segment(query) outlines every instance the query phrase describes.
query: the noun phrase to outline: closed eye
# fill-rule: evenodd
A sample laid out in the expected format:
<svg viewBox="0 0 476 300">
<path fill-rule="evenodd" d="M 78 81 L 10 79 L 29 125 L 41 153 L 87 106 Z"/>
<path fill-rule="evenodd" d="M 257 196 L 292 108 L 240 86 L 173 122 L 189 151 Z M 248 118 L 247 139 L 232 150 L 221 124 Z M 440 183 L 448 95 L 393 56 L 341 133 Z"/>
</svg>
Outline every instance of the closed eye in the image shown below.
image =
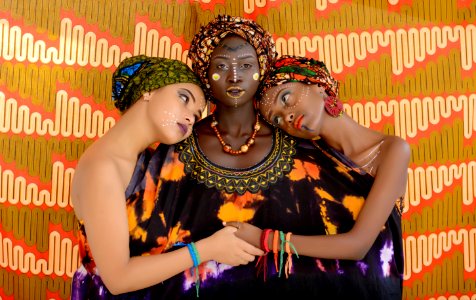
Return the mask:
<svg viewBox="0 0 476 300">
<path fill-rule="evenodd" d="M 279 116 L 273 116 L 271 119 L 273 124 L 277 126 L 281 126 L 280 125 L 282 121 L 282 118 Z"/>
<path fill-rule="evenodd" d="M 290 94 L 291 93 L 288 92 L 284 93 L 281 97 L 281 102 L 285 105 L 286 105 L 289 99 L 290 95 Z"/>
</svg>

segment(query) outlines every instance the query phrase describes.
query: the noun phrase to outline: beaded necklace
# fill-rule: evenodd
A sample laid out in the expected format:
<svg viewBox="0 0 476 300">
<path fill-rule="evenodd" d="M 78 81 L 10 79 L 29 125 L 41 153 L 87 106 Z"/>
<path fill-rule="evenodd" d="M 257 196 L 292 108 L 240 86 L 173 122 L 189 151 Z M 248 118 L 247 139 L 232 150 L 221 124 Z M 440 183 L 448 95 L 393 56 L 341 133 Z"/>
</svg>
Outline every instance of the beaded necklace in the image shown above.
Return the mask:
<svg viewBox="0 0 476 300">
<path fill-rule="evenodd" d="M 248 152 L 249 148 L 254 144 L 256 135 L 258 131 L 259 131 L 261 127 L 259 121 L 259 117 L 257 113 L 256 117 L 256 121 L 254 126 L 254 130 L 250 137 L 247 139 L 246 143 L 241 146 L 239 150 L 233 150 L 229 144 L 225 143 L 220 133 L 219 132 L 217 127 L 218 123 L 215 118 L 214 114 L 212 114 L 212 121 L 210 125 L 211 127 L 214 131 L 221 145 L 222 145 L 223 151 L 229 154 L 234 155 L 240 155 L 244 153 Z"/>
</svg>

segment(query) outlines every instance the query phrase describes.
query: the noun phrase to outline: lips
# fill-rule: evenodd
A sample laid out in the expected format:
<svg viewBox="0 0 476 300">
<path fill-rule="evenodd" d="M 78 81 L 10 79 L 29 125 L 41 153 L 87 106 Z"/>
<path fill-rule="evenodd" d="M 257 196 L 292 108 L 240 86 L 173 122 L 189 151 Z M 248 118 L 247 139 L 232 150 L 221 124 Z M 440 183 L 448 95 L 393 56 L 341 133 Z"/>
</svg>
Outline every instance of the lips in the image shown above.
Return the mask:
<svg viewBox="0 0 476 300">
<path fill-rule="evenodd" d="M 226 92 L 227 95 L 232 98 L 240 98 L 245 92 L 244 90 L 239 87 L 231 87 L 227 89 Z"/>
<path fill-rule="evenodd" d="M 185 135 L 188 131 L 188 126 L 184 124 L 180 123 L 177 123 L 177 124 L 183 135 Z"/>
<path fill-rule="evenodd" d="M 297 118 L 296 119 L 293 125 L 296 129 L 301 129 L 303 119 L 304 115 L 301 115 Z"/>
</svg>

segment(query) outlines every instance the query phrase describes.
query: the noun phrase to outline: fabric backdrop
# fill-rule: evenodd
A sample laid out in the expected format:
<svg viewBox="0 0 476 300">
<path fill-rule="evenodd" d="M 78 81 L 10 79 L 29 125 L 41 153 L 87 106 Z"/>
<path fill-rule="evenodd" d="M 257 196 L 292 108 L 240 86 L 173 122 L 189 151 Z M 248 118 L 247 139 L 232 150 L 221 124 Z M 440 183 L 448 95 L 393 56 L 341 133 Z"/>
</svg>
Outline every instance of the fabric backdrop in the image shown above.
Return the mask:
<svg viewBox="0 0 476 300">
<path fill-rule="evenodd" d="M 138 54 L 174 58 L 187 62 L 187 49 L 195 32 L 218 14 L 238 15 L 255 20 L 274 35 L 279 54 L 305 55 L 323 60 L 337 79 L 341 81 L 341 95 L 347 113 L 360 123 L 383 132 L 400 136 L 410 143 L 412 153 L 403 219 L 405 255 L 404 299 L 476 299 L 476 189 L 475 185 L 476 171 L 476 71 L 476 1 L 462 0 L 225 0 L 167 0 L 0 0 L 0 299 L 64 299 L 69 297 L 71 278 L 78 265 L 78 253 L 70 195 L 71 182 L 78 159 L 87 147 L 114 125 L 119 116 L 114 110 L 111 100 L 111 75 L 123 58 Z"/>
</svg>

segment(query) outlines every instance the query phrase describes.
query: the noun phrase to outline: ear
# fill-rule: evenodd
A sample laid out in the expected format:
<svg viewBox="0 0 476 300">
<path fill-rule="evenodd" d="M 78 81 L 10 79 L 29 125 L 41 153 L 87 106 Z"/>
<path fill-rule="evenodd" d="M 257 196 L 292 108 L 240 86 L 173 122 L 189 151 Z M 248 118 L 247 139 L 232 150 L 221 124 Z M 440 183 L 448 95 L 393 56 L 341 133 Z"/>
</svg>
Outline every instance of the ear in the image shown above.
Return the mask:
<svg viewBox="0 0 476 300">
<path fill-rule="evenodd" d="M 149 102 L 151 98 L 151 93 L 149 92 L 147 92 L 143 94 L 143 99 L 147 102 Z"/>
</svg>

